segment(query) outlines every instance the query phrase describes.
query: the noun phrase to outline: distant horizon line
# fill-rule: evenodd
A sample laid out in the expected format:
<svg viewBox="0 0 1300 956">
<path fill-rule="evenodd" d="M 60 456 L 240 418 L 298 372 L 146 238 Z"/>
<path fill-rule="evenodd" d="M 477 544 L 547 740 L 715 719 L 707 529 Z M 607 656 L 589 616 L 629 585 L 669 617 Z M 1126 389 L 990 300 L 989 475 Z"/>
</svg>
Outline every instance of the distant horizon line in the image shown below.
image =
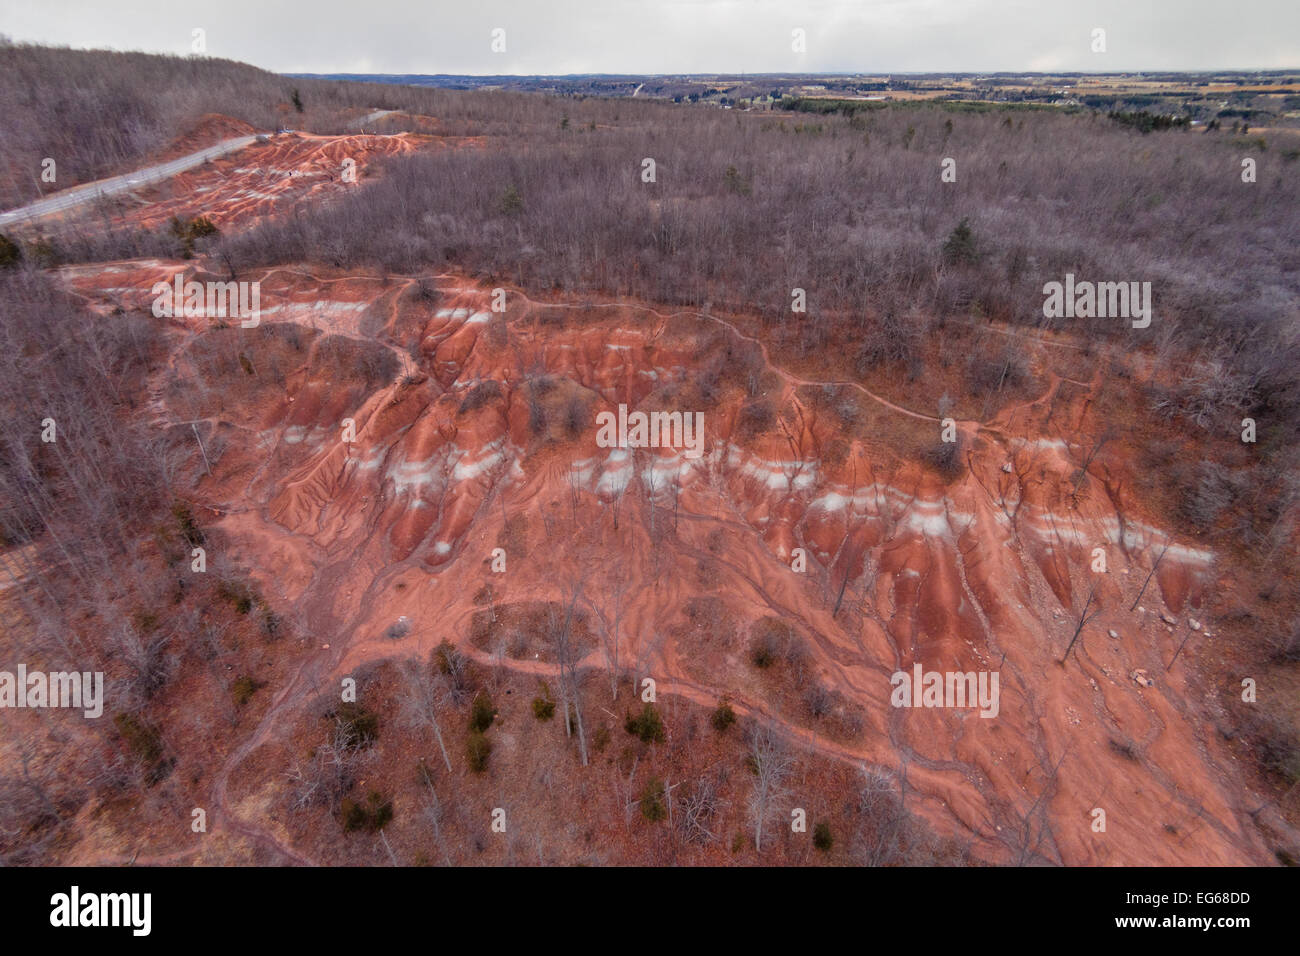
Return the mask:
<svg viewBox="0 0 1300 956">
<path fill-rule="evenodd" d="M 746 72 L 716 72 L 622 73 L 594 72 L 564 73 L 451 73 L 327 71 L 271 71 L 283 76 L 299 78 L 325 78 L 339 76 L 425 77 L 455 79 L 572 79 L 577 78 L 642 79 L 673 78 L 848 77 L 903 76 L 926 77 L 999 77 L 1003 76 L 1086 77 L 1167 75 L 1204 76 L 1219 74 L 1300 75 L 1300 66 L 1291 68 L 1224 68 L 1195 70 L 1183 69 L 1158 69 L 1091 71 L 996 70 L 992 71 L 954 70 L 879 70 L 782 72 L 778 71 Z"/>
</svg>

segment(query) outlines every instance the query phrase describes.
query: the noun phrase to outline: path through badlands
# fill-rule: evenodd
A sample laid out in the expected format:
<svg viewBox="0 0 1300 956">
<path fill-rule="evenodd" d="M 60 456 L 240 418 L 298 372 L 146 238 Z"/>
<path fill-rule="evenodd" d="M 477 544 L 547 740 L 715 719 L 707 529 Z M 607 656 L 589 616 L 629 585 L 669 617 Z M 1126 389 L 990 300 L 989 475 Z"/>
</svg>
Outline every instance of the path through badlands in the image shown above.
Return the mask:
<svg viewBox="0 0 1300 956">
<path fill-rule="evenodd" d="M 158 427 L 198 421 L 212 469 L 197 492 L 267 595 L 314 641 L 258 728 L 231 756 L 213 783 L 217 823 L 296 862 L 311 862 L 227 802 L 227 781 L 251 752 L 286 729 L 321 691 L 366 663 L 396 655 L 427 656 L 445 638 L 487 663 L 541 675 L 555 672 L 553 662 L 472 641 L 489 584 L 495 608 L 578 595 L 593 628 L 617 635 L 616 651 L 594 641 L 583 663 L 595 673 L 612 666 L 655 677 L 659 690 L 711 708 L 725 693 L 740 712 L 763 717 L 799 749 L 906 777 L 908 808 L 990 861 L 1083 864 L 1243 864 L 1269 859 L 1248 814 L 1258 806 L 1234 773 L 1199 702 L 1190 699 L 1184 662 L 1165 670 L 1211 578 L 1212 554 L 1173 543 L 1135 611 L 1129 609 L 1168 536 L 1093 472 L 1074 485 L 1079 451 L 1092 437 L 1048 438 L 1047 411 L 1078 429 L 1095 380 L 1061 398 L 1062 377 L 1042 364 L 1043 396 L 982 422 L 960 422 L 967 472 L 949 485 L 880 438 L 904 426 L 937 440 L 937 419 L 851 383 L 810 381 L 775 366 L 765 346 L 720 317 L 620 303 L 543 303 L 509 288 L 504 315 L 491 311 L 492 292 L 455 275 L 391 278 L 285 267 L 239 278 L 260 280 L 262 315 L 258 329 L 217 328 L 210 319 L 162 319 L 170 358 L 150 390 Z M 809 671 L 833 701 L 830 725 L 783 699 L 748 660 L 749 627 L 765 616 L 785 621 L 805 644 Z M 706 449 L 697 460 L 670 448 L 631 450 L 597 447 L 595 414 L 618 407 L 704 412 Z M 95 309 L 149 309 L 153 283 L 196 274 L 192 263 L 151 260 L 63 268 L 61 279 Z M 983 719 L 976 709 L 890 707 L 890 676 L 919 664 L 927 671 L 999 672 L 999 714 Z M 1060 664 L 1092 582 L 1103 610 Z M 382 634 L 401 615 L 415 626 L 400 643 Z M 1108 573 L 1091 572 L 1095 547 L 1106 549 Z M 490 570 L 496 547 L 505 547 L 507 573 Z M 1093 832 L 1094 807 L 1106 810 L 1106 834 Z M 755 417 L 740 410 L 766 401 L 774 414 Z M 808 555 L 806 572 L 791 570 L 797 547 Z M 709 357 L 727 356 L 710 383 Z M 354 423 L 354 441 L 342 440 L 345 418 Z"/>
</svg>

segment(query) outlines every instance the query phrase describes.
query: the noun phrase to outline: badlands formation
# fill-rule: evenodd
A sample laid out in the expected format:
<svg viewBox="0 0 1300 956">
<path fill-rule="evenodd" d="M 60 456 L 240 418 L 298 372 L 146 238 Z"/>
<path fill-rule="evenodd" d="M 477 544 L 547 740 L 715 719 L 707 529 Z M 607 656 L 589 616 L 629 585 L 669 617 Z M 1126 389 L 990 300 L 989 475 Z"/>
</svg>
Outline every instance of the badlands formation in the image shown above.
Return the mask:
<svg viewBox="0 0 1300 956">
<path fill-rule="evenodd" d="M 763 346 L 725 319 L 640 305 L 532 301 L 523 290 L 506 289 L 504 312 L 493 312 L 493 291 L 454 275 L 402 278 L 336 274 L 302 265 L 241 277 L 261 282 L 262 319 L 256 329 L 217 328 L 209 318 L 165 318 L 170 359 L 151 389 L 150 411 L 160 428 L 197 425 L 212 472 L 200 482 L 200 499 L 270 600 L 328 646 L 311 651 L 311 673 L 326 682 L 398 653 L 425 658 L 444 639 L 505 667 L 546 675 L 557 668 L 526 642 L 497 646 L 485 617 L 484 587 L 494 608 L 579 594 L 588 617 L 618 631 L 613 652 L 593 641 L 582 664 L 654 677 L 659 692 L 711 706 L 727 695 L 739 713 L 761 715 L 797 745 L 856 765 L 905 768 L 912 807 L 939 832 L 970 840 L 979 859 L 1015 860 L 1001 835 L 1044 807 L 1054 839 L 1042 854 L 1068 864 L 1251 864 L 1267 857 L 1184 665 L 1166 668 L 1212 581 L 1213 554 L 1174 542 L 1123 495 L 1123 461 L 1078 476 L 1077 449 L 1091 438 L 1077 428 L 1097 382 L 1070 382 L 1042 368 L 1043 394 L 986 422 L 957 421 L 964 474 L 951 482 L 872 436 L 908 429 L 930 441 L 941 422 L 853 385 L 804 380 L 771 363 Z M 801 665 L 831 703 L 819 723 L 772 698 L 750 660 L 747 634 L 765 619 L 778 619 L 803 650 Z M 149 309 L 153 284 L 201 274 L 187 261 L 136 261 L 64 268 L 60 279 L 94 309 Z M 618 408 L 702 411 L 706 452 L 693 460 L 677 448 L 600 448 L 595 416 Z M 923 670 L 999 673 L 999 711 L 890 706 L 892 674 Z M 729 357 L 719 382 L 702 390 L 696 370 L 711 352 Z M 263 725 L 267 734 L 306 694 L 283 694 Z M 1063 660 L 1092 588 L 1093 618 Z M 413 627 L 399 646 L 384 631 L 403 616 Z M 1105 808 L 1110 839 L 1095 838 L 1093 808 Z M 743 413 L 755 401 L 772 409 L 768 418 Z"/>
</svg>

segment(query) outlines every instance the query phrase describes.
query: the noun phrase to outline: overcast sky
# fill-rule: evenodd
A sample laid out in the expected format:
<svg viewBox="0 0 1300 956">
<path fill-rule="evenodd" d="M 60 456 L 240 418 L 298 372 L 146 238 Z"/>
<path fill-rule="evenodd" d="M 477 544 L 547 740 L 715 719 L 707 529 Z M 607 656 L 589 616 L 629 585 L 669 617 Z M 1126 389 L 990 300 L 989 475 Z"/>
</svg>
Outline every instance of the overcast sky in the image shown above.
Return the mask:
<svg viewBox="0 0 1300 956">
<path fill-rule="evenodd" d="M 520 74 L 732 72 L 1097 71 L 1300 68 L 1300 0 L 815 0 L 297 0 L 219 0 L 210 3 L 169 0 L 0 0 L 0 31 L 15 41 L 190 54 L 194 29 L 203 28 L 207 55 L 236 59 L 281 72 Z M 792 50 L 792 30 L 806 31 L 806 53 Z M 1105 53 L 1092 52 L 1094 28 L 1105 29 Z M 505 30 L 505 52 L 492 52 L 492 30 Z"/>
</svg>

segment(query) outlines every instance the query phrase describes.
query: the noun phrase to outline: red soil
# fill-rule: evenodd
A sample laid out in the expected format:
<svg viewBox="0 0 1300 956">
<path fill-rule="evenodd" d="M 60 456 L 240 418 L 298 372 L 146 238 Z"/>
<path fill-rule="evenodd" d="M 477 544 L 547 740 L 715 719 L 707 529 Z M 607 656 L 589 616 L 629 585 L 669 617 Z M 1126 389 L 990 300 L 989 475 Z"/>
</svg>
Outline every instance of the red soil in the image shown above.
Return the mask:
<svg viewBox="0 0 1300 956">
<path fill-rule="evenodd" d="M 395 654 L 425 658 L 445 638 L 488 660 L 471 642 L 479 588 L 490 583 L 502 605 L 559 599 L 578 581 L 592 618 L 610 621 L 614 595 L 623 595 L 617 666 L 654 675 L 660 691 L 710 706 L 727 693 L 740 713 L 762 714 L 799 746 L 849 764 L 907 765 L 909 806 L 941 833 L 968 840 L 980 859 L 1015 861 L 1015 834 L 1039 811 L 1051 829 L 1039 851 L 1066 864 L 1253 864 L 1271 858 L 1248 813 L 1259 804 L 1228 757 L 1191 685 L 1193 654 L 1165 669 L 1210 584 L 1211 553 L 1174 542 L 1137 611 L 1129 609 L 1168 534 L 1121 493 L 1127 464 L 1112 456 L 1074 485 L 1077 461 L 1090 445 L 1082 413 L 1098 382 L 1058 397 L 1061 375 L 1045 365 L 1034 369 L 1043 394 L 986 422 L 960 421 L 967 471 L 950 485 L 874 436 L 904 427 L 932 444 L 939 423 L 853 386 L 881 425 L 844 423 L 798 378 L 760 357 L 775 422 L 753 435 L 738 426 L 744 385 L 724 379 L 716 404 L 702 402 L 693 375 L 700 354 L 746 340 L 722 319 L 621 304 L 590 307 L 535 303 L 512 288 L 504 317 L 490 312 L 491 293 L 455 276 L 436 276 L 436 302 L 420 296 L 416 281 L 291 268 L 242 277 L 261 281 L 262 328 L 234 333 L 255 371 L 247 381 L 220 379 L 204 357 L 212 320 L 165 319 L 172 357 L 152 391 L 158 424 L 204 418 L 225 447 L 199 491 L 269 599 L 320 639 L 252 737 L 226 764 L 219 783 L 313 699 L 314 686 Z M 350 151 L 413 148 L 408 138 L 300 138 L 239 157 L 233 178 L 200 171 L 217 204 L 204 205 L 223 224 L 261 215 L 279 191 L 328 188 L 328 169 Z M 811 677 L 836 695 L 843 732 L 829 733 L 751 665 L 743 636 L 764 616 L 784 620 L 805 644 Z M 706 454 L 694 462 L 667 448 L 629 454 L 595 446 L 595 414 L 618 406 L 704 411 Z M 1003 696 L 995 720 L 968 710 L 891 708 L 889 675 L 917 663 L 928 670 L 999 671 Z M 97 308 L 149 309 L 152 282 L 195 269 L 186 262 L 134 262 L 62 269 L 64 281 Z M 258 181 L 267 168 L 317 168 L 315 187 Z M 1062 665 L 1078 613 L 1094 584 L 1101 609 Z M 506 655 L 491 660 L 520 673 L 553 674 L 553 663 Z M 710 628 L 690 627 L 686 609 L 703 597 L 720 609 Z M 272 334 L 290 324 L 320 332 L 296 352 Z M 395 373 L 375 386 L 358 370 L 390 352 Z M 1069 443 L 1042 438 L 1048 413 L 1079 430 Z M 547 424 L 534 427 L 528 378 L 551 382 L 537 397 Z M 399 645 L 381 635 L 402 614 L 415 626 Z M 490 571 L 495 547 L 507 550 L 508 573 Z M 185 203 L 162 201 L 142 216 L 165 216 Z M 808 551 L 808 572 L 790 569 L 794 548 Z M 1106 551 L 1107 573 L 1091 571 L 1096 547 Z M 1091 830 L 1096 807 L 1106 810 L 1106 833 Z M 355 421 L 355 442 L 341 441 L 343 419 Z M 610 663 L 594 648 L 585 663 L 598 670 Z M 833 613 L 845 572 L 850 579 L 839 613 Z M 1139 668 L 1155 681 L 1144 687 L 1130 676 Z"/>
<path fill-rule="evenodd" d="M 193 125 L 171 142 L 152 162 L 156 163 L 178 158 L 214 145 L 224 140 L 252 135 L 258 132 L 254 127 L 244 121 L 220 114 L 204 114 L 195 121 Z"/>
</svg>

